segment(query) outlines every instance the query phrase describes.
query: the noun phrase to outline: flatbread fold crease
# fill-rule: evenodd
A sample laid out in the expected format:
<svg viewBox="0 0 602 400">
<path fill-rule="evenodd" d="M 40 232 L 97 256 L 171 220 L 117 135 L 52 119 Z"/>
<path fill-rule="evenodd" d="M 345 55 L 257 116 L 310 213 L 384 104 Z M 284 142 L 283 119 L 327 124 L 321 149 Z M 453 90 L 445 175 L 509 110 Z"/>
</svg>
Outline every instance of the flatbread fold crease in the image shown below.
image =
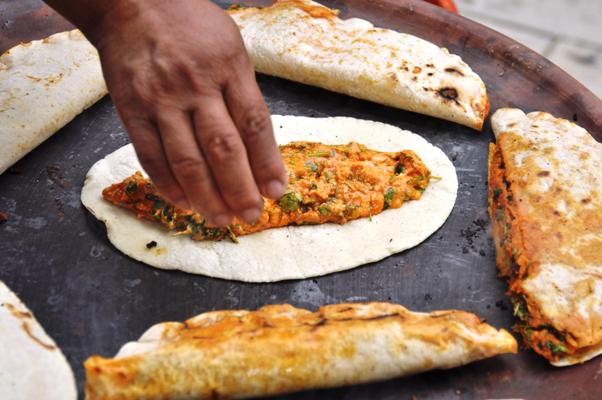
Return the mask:
<svg viewBox="0 0 602 400">
<path fill-rule="evenodd" d="M 489 174 L 489 209 L 492 221 L 497 264 L 501 274 L 509 280 L 509 292 L 514 304 L 514 312 L 519 321 L 516 328 L 522 335 L 526 344 L 545 357 L 555 366 L 564 366 L 583 362 L 602 353 L 602 146 L 586 130 L 571 122 L 542 112 L 525 113 L 517 109 L 500 109 L 493 115 L 492 124 L 497 141 L 490 149 Z"/>
<path fill-rule="evenodd" d="M 446 369 L 504 353 L 516 353 L 517 343 L 508 332 L 496 329 L 484 323 L 474 314 L 458 311 L 436 311 L 429 314 L 412 312 L 399 305 L 384 303 L 351 303 L 326 306 L 314 312 L 287 305 L 270 305 L 255 311 L 240 310 L 207 312 L 183 322 L 169 322 L 153 326 L 137 341 L 126 344 L 113 359 L 92 356 L 85 363 L 87 381 L 86 392 L 88 400 L 129 399 L 160 399 L 167 398 L 190 399 L 241 398 L 272 395 L 313 388 L 322 388 L 375 381 L 413 374 L 432 369 Z"/>
<path fill-rule="evenodd" d="M 447 50 L 427 41 L 411 35 L 376 27 L 366 20 L 354 18 L 344 20 L 338 17 L 338 12 L 308 0 L 278 0 L 271 7 L 259 8 L 238 8 L 230 10 L 230 14 L 239 27 L 247 50 L 257 71 L 266 74 L 320 87 L 337 92 L 391 106 L 456 122 L 480 130 L 489 111 L 489 104 L 484 83 L 459 56 L 450 54 Z"/>
</svg>

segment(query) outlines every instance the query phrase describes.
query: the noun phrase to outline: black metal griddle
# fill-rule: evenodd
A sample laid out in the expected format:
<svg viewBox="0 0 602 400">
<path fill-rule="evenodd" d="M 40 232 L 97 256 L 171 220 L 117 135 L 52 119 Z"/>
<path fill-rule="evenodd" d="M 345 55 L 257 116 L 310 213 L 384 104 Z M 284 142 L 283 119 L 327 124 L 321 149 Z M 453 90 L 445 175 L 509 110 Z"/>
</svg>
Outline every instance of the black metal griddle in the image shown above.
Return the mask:
<svg viewBox="0 0 602 400">
<path fill-rule="evenodd" d="M 417 311 L 459 309 L 475 312 L 494 326 L 509 329 L 513 323 L 511 305 L 504 293 L 507 287 L 497 276 L 486 206 L 487 144 L 493 139 L 489 127 L 482 134 L 458 125 L 266 76 L 257 77 L 272 113 L 317 117 L 348 116 L 384 122 L 419 133 L 447 154 L 456 167 L 460 185 L 456 206 L 445 225 L 420 246 L 376 263 L 319 278 L 266 284 L 248 284 L 155 269 L 126 257 L 109 243 L 103 226 L 82 207 L 79 198 L 85 175 L 95 162 L 129 141 L 108 96 L 100 101 L 0 176 L 0 210 L 8 215 L 8 221 L 0 225 L 0 278 L 22 298 L 66 355 L 75 372 L 81 396 L 84 380 L 82 362 L 93 353 L 111 357 L 126 341 L 134 340 L 155 322 L 182 320 L 208 310 L 245 308 L 254 309 L 269 303 L 287 303 L 311 309 L 330 303 L 354 301 L 392 301 Z M 598 99 L 553 64 L 514 42 L 475 23 L 418 2 L 385 0 L 323 1 L 342 9 L 345 15 L 361 16 L 385 26 L 420 35 L 461 55 L 487 82 L 493 106 L 516 105 L 528 110 L 543 109 L 563 117 L 576 119 L 601 139 L 602 107 Z M 600 360 L 564 369 L 553 368 L 531 351 L 521 350 L 518 356 L 506 355 L 449 371 L 438 371 L 382 383 L 300 393 L 282 397 L 289 399 L 456 399 L 512 398 L 537 399 L 602 399 L 602 377 Z M 40 38 L 70 25 L 36 0 L 0 0 L 0 52 L 22 40 Z"/>
</svg>

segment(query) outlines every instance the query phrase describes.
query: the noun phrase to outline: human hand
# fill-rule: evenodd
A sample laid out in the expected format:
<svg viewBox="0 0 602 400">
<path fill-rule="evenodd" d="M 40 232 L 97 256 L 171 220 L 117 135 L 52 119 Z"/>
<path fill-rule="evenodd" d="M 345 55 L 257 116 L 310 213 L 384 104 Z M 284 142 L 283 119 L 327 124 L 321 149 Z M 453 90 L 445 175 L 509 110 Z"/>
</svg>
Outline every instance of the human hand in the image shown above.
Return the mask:
<svg viewBox="0 0 602 400">
<path fill-rule="evenodd" d="M 115 3 L 99 23 L 85 32 L 99 50 L 106 82 L 113 101 L 135 148 L 140 162 L 162 194 L 181 207 L 194 209 L 215 225 L 227 225 L 235 215 L 247 222 L 254 222 L 261 214 L 264 204 L 260 195 L 278 199 L 286 190 L 287 177 L 273 134 L 270 115 L 255 80 L 254 72 L 237 27 L 226 13 L 208 0 L 178 0 L 167 2 L 159 0 L 135 0 Z"/>
</svg>

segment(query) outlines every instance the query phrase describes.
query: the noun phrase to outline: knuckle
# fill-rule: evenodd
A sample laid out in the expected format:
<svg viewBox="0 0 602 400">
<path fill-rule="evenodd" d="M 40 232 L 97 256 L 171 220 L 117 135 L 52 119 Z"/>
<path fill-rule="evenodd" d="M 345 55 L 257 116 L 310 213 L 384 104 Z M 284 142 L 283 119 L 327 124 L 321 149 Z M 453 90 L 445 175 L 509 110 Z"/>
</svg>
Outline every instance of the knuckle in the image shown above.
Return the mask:
<svg viewBox="0 0 602 400">
<path fill-rule="evenodd" d="M 203 173 L 203 169 L 205 168 L 205 164 L 200 159 L 191 157 L 180 157 L 175 159 L 171 162 L 171 166 L 174 172 L 179 178 L 185 181 L 193 181 L 197 184 L 203 184 L 207 182 L 206 174 Z"/>
<path fill-rule="evenodd" d="M 268 112 L 263 107 L 255 104 L 243 113 L 241 122 L 243 134 L 245 139 L 251 142 L 258 142 L 267 136 L 271 129 L 271 119 Z"/>
<path fill-rule="evenodd" d="M 237 160 L 240 157 L 243 150 L 240 140 L 235 135 L 226 135 L 222 134 L 209 137 L 205 143 L 204 150 L 210 159 L 218 163 Z"/>
</svg>

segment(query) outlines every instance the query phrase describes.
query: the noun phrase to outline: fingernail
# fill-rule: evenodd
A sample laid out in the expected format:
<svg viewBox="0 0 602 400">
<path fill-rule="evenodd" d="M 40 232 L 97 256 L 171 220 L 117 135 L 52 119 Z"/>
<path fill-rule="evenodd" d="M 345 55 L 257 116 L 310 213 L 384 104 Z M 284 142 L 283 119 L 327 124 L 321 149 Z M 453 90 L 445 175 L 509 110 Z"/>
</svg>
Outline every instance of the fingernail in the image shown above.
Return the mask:
<svg viewBox="0 0 602 400">
<path fill-rule="evenodd" d="M 280 197 L 285 193 L 286 189 L 286 185 L 279 180 L 272 180 L 266 185 L 265 189 L 266 195 L 271 198 L 276 199 Z"/>
<path fill-rule="evenodd" d="M 262 211 L 256 208 L 249 208 L 251 209 L 244 210 L 241 214 L 242 217 L 246 222 L 251 223 L 256 221 L 261 216 L 262 212 Z"/>
<path fill-rule="evenodd" d="M 231 223 L 232 218 L 230 215 L 226 214 L 221 214 L 217 215 L 211 219 L 214 224 L 218 226 L 226 226 Z"/>
</svg>

